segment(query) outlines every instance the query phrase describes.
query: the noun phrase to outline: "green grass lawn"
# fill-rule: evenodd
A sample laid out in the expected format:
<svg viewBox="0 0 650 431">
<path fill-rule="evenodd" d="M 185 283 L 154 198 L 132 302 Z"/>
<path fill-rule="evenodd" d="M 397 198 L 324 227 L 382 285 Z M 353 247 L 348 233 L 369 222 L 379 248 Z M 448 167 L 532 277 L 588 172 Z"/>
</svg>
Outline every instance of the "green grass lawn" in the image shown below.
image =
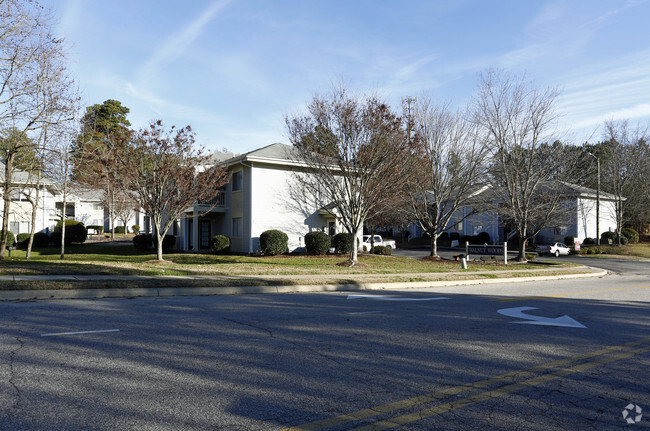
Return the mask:
<svg viewBox="0 0 650 431">
<path fill-rule="evenodd" d="M 30 261 L 25 260 L 25 250 L 14 250 L 11 256 L 0 263 L 0 275 L 78 274 L 97 275 L 224 275 L 245 276 L 266 275 L 365 274 L 415 273 L 441 273 L 461 270 L 459 262 L 443 261 L 434 262 L 394 256 L 360 255 L 359 260 L 362 265 L 351 267 L 337 266 L 348 258 L 343 255 L 317 256 L 289 256 L 259 257 L 194 253 L 170 253 L 164 255 L 165 263 L 156 262 L 154 252 L 138 251 L 129 244 L 112 245 L 99 243 L 70 246 L 66 248 L 65 261 L 60 261 L 60 249 L 52 248 L 34 250 Z M 536 264 L 520 265 L 504 265 L 490 262 L 483 264 L 471 262 L 469 266 L 469 272 L 515 269 L 540 269 Z"/>
</svg>

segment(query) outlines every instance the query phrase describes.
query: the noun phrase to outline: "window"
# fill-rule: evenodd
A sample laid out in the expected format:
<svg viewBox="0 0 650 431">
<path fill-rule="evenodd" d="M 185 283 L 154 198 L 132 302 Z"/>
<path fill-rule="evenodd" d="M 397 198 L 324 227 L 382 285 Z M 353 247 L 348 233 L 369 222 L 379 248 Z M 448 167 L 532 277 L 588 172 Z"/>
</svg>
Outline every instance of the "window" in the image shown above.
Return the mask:
<svg viewBox="0 0 650 431">
<path fill-rule="evenodd" d="M 232 191 L 237 191 L 242 190 L 242 172 L 241 170 L 233 173 L 232 178 Z"/>
<path fill-rule="evenodd" d="M 233 218 L 232 221 L 232 236 L 235 237 L 241 237 L 242 235 L 242 218 Z"/>
</svg>

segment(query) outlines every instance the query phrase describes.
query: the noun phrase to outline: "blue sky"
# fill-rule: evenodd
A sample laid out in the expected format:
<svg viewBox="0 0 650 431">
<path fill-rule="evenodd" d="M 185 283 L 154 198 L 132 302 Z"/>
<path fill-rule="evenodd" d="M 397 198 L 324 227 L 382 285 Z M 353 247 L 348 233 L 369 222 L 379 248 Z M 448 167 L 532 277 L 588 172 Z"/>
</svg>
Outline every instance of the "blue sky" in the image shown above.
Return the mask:
<svg viewBox="0 0 650 431">
<path fill-rule="evenodd" d="M 131 110 L 129 117 L 134 127 L 145 127 L 150 120 L 161 118 L 167 125 L 192 126 L 197 134 L 197 142 L 212 151 L 226 147 L 235 152 L 244 152 L 276 142 L 287 142 L 283 115 L 299 113 L 315 93 L 327 92 L 333 83 L 344 81 L 352 90 L 377 93 L 397 108 L 404 97 L 423 95 L 458 106 L 468 102 L 475 91 L 478 73 L 490 67 L 526 74 L 540 86 L 556 86 L 562 90 L 557 107 L 562 115 L 561 138 L 576 143 L 600 138 L 600 126 L 605 119 L 628 118 L 634 122 L 650 120 L 650 1 L 605 1 L 487 1 L 243 0 L 110 0 L 42 0 L 59 19 L 58 31 L 70 45 L 71 68 L 83 93 L 85 106 L 116 98 Z"/>
</svg>

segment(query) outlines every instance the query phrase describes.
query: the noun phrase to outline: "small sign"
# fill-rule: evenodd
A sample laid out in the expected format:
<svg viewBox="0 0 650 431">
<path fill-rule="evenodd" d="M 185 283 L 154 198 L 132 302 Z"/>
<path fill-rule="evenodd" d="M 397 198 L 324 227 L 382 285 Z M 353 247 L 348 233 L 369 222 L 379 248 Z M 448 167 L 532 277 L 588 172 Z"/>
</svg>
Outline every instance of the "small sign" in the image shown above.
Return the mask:
<svg viewBox="0 0 650 431">
<path fill-rule="evenodd" d="M 468 245 L 468 254 L 485 255 L 502 255 L 504 251 L 503 245 Z"/>
</svg>

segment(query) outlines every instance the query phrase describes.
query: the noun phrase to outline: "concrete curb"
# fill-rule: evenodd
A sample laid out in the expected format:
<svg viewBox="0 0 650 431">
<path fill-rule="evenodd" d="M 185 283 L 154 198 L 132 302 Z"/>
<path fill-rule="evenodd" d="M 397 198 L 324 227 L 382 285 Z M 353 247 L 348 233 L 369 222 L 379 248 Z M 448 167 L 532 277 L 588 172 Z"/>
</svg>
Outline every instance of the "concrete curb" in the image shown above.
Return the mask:
<svg viewBox="0 0 650 431">
<path fill-rule="evenodd" d="M 309 293 L 344 291 L 383 290 L 402 289 L 414 289 L 472 285 L 494 284 L 583 278 L 600 277 L 608 273 L 604 270 L 595 271 L 576 274 L 545 276 L 519 277 L 488 279 L 473 279 L 465 280 L 383 283 L 331 284 L 259 286 L 207 287 L 149 288 L 84 289 L 64 290 L 20 290 L 0 291 L 0 301 L 15 301 L 61 299 L 88 299 L 111 298 L 156 297 L 234 295 L 263 294 Z M 79 279 L 71 275 L 69 279 Z"/>
</svg>

